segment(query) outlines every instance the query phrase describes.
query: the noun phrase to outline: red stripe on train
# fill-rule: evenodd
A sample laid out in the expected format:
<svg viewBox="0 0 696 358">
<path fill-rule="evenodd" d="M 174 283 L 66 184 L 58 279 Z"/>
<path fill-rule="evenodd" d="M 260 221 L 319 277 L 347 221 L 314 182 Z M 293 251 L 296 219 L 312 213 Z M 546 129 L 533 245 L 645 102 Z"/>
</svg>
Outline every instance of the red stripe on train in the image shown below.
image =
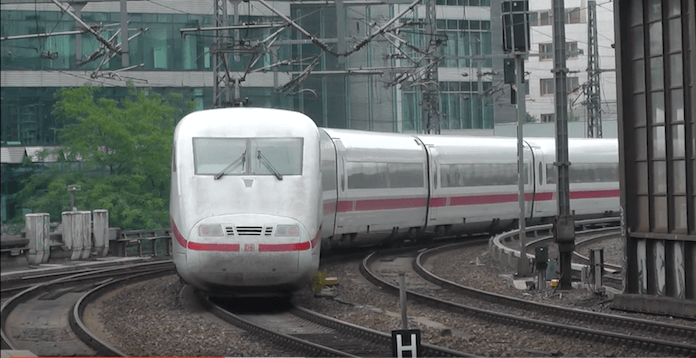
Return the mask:
<svg viewBox="0 0 696 358">
<path fill-rule="evenodd" d="M 399 198 L 397 199 L 378 199 L 347 201 L 340 201 L 337 206 L 337 212 L 366 211 L 417 208 L 426 206 L 426 198 Z M 472 205 L 492 204 L 518 202 L 518 194 L 493 194 L 489 195 L 460 196 L 431 198 L 429 203 L 431 207 L 461 206 Z M 619 190 L 596 190 L 594 191 L 581 191 L 571 192 L 570 199 L 587 199 L 619 197 Z M 534 194 L 535 201 L 546 201 L 554 199 L 556 193 L 550 192 L 543 192 Z M 532 201 L 532 193 L 525 193 L 525 201 Z"/>
<path fill-rule="evenodd" d="M 203 243 L 189 242 L 188 248 L 189 250 L 204 251 L 224 251 L 228 252 L 233 251 L 239 251 L 241 245 L 237 244 L 227 244 L 207 243 Z"/>
<path fill-rule="evenodd" d="M 268 252 L 291 251 L 302 251 L 310 249 L 311 245 L 309 241 L 296 244 L 259 244 L 258 247 L 259 252 Z"/>
<path fill-rule="evenodd" d="M 172 229 L 172 233 L 174 237 L 179 243 L 182 247 L 186 248 L 187 246 L 187 242 L 183 237 L 179 231 L 173 219 L 171 217 L 170 219 L 170 226 Z"/>
</svg>

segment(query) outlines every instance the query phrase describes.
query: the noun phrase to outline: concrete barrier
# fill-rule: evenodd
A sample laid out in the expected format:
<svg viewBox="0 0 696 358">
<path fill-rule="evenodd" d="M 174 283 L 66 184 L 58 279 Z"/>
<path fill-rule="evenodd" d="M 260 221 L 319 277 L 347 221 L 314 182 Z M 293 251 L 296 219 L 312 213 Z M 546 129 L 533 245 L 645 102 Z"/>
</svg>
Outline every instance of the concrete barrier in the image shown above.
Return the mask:
<svg viewBox="0 0 696 358">
<path fill-rule="evenodd" d="M 94 210 L 92 216 L 93 214 L 93 226 L 94 246 L 96 250 L 98 257 L 103 257 L 107 256 L 109 248 L 109 229 L 108 210 L 100 209 L 102 210 Z"/>
<path fill-rule="evenodd" d="M 50 231 L 49 227 L 50 219 L 50 214 L 46 213 L 34 213 L 25 215 L 26 234 L 26 238 L 29 239 L 29 248 L 27 255 L 26 254 L 28 263 L 36 265 L 47 262 L 50 254 Z"/>
<path fill-rule="evenodd" d="M 89 257 L 92 245 L 91 242 L 91 211 L 76 211 L 74 212 L 63 212 L 61 218 L 63 225 L 63 241 L 66 248 L 72 252 L 71 256 L 71 260 L 87 259 Z"/>
</svg>

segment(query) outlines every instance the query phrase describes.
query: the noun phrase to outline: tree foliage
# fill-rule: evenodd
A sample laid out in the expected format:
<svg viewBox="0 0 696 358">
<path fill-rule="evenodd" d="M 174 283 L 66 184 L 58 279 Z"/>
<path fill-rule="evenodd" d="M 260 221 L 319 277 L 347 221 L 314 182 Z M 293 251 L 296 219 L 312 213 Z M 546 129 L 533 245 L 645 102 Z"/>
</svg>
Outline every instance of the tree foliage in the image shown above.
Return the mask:
<svg viewBox="0 0 696 358">
<path fill-rule="evenodd" d="M 58 133 L 60 148 L 57 154 L 60 162 L 47 166 L 47 170 L 33 174 L 25 183 L 17 198 L 23 207 L 30 208 L 35 212 L 48 212 L 54 220 L 64 211 L 70 210 L 70 193 L 66 190 L 69 184 L 81 184 L 81 191 L 75 192 L 75 205 L 80 210 L 108 209 L 110 225 L 130 229 L 167 227 L 168 223 L 168 201 L 170 181 L 171 149 L 174 128 L 178 120 L 193 110 L 196 102 L 184 100 L 181 95 L 173 94 L 162 96 L 150 90 L 137 88 L 129 84 L 126 96 L 120 100 L 100 97 L 101 88 L 88 86 L 62 89 L 57 92 L 53 113 L 64 125 Z"/>
</svg>

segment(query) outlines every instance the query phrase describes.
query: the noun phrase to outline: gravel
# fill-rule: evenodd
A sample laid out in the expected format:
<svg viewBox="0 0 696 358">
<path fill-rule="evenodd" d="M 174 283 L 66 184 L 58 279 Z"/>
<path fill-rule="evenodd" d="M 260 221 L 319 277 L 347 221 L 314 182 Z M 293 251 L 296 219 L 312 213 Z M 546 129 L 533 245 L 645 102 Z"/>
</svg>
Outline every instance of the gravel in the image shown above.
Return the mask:
<svg viewBox="0 0 696 358">
<path fill-rule="evenodd" d="M 228 325 L 209 314 L 184 307 L 178 296 L 183 287 L 175 275 L 153 281 L 128 286 L 98 301 L 95 307 L 99 312 L 91 328 L 127 354 L 135 356 L 278 356 L 297 355 L 278 348 L 239 329 Z M 633 348 L 583 341 L 496 324 L 462 315 L 450 313 L 408 302 L 409 328 L 422 330 L 422 341 L 482 356 L 502 357 L 513 356 L 579 356 L 614 357 L 663 356 L 656 353 Z M 309 285 L 294 295 L 296 304 L 342 320 L 388 333 L 393 329 L 402 329 L 398 297 L 382 292 L 359 274 L 357 261 L 341 263 L 324 263 L 320 269 L 340 279 L 339 284 L 333 287 L 331 296 L 317 298 Z M 431 269 L 439 275 L 464 284 L 500 293 L 544 302 L 600 311 L 610 311 L 604 299 L 584 290 L 575 290 L 564 293 L 521 291 L 510 287 L 508 277 L 514 272 L 491 260 L 487 252 L 479 248 L 448 252 L 431 261 Z M 605 257 L 622 257 L 622 249 L 613 241 L 605 245 Z M 637 315 L 644 318 L 670 321 L 670 317 Z M 691 321 L 679 322 L 694 325 Z"/>
</svg>

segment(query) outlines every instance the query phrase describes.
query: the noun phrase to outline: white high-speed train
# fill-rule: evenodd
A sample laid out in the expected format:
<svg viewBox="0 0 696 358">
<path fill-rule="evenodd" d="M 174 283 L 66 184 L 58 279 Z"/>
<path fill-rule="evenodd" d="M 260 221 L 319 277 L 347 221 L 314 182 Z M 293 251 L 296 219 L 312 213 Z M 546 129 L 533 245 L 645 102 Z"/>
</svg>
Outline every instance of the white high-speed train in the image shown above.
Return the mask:
<svg viewBox="0 0 696 358">
<path fill-rule="evenodd" d="M 214 295 L 285 295 L 308 283 L 318 268 L 320 252 L 337 246 L 370 245 L 382 242 L 499 231 L 515 226 L 518 217 L 516 139 L 510 138 L 398 134 L 319 128 L 305 115 L 291 111 L 255 108 L 231 108 L 193 112 L 180 121 L 174 135 L 170 205 L 170 217 L 174 240 L 174 261 L 180 277 L 195 288 Z M 571 139 L 569 143 L 571 188 L 571 208 L 577 217 L 606 215 L 619 211 L 618 141 L 609 139 Z M 547 221 L 556 214 L 555 151 L 553 139 L 525 139 L 525 182 L 526 216 L 532 221 Z"/>
</svg>

